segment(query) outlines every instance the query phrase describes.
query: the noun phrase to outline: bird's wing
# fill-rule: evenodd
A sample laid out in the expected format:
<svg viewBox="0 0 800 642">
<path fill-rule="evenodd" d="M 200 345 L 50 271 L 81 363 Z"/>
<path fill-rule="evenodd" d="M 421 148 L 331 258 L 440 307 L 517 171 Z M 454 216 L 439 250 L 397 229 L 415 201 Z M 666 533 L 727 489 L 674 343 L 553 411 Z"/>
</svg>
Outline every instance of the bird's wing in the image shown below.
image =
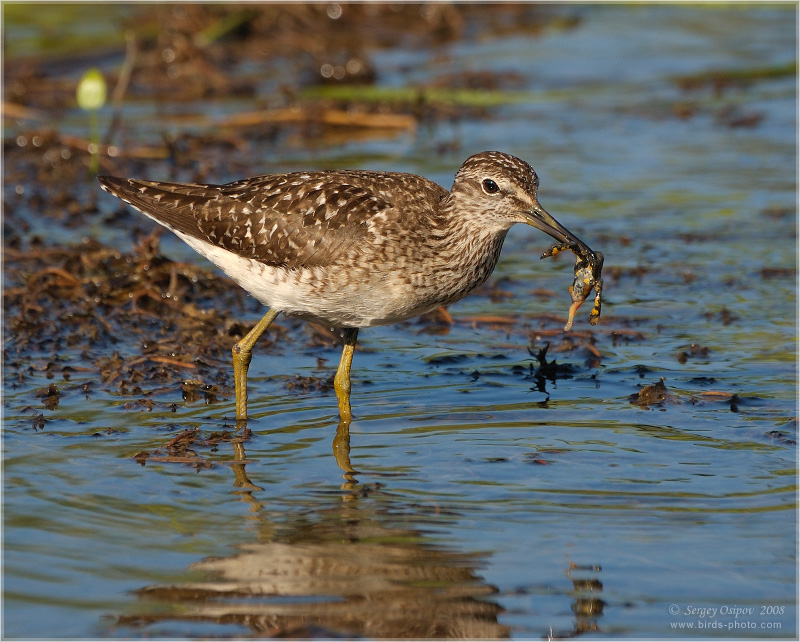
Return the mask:
<svg viewBox="0 0 800 642">
<path fill-rule="evenodd" d="M 374 216 L 393 208 L 384 193 L 371 187 L 375 181 L 364 181 L 364 172 L 313 172 L 256 177 L 222 185 L 183 184 L 99 176 L 102 187 L 168 228 L 213 244 L 243 257 L 282 267 L 311 267 L 333 262 L 354 245 L 364 241 L 369 233 L 369 222 Z"/>
</svg>

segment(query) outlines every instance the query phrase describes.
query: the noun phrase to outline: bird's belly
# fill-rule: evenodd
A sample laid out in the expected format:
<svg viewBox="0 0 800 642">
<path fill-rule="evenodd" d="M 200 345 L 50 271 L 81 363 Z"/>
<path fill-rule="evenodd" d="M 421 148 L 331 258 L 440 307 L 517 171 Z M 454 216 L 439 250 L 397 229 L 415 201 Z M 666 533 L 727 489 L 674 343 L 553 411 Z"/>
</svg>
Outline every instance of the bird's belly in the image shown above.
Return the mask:
<svg viewBox="0 0 800 642">
<path fill-rule="evenodd" d="M 268 265 L 252 259 L 245 258 L 207 242 L 176 232 L 182 240 L 221 269 L 238 284 L 263 304 L 288 315 L 334 327 L 366 327 L 390 324 L 414 317 L 461 298 L 484 281 L 485 277 L 464 280 L 463 284 L 455 283 L 443 286 L 441 277 L 436 279 L 404 269 L 380 270 L 371 269 L 367 266 L 347 267 L 339 265 L 303 268 L 285 268 Z"/>
</svg>

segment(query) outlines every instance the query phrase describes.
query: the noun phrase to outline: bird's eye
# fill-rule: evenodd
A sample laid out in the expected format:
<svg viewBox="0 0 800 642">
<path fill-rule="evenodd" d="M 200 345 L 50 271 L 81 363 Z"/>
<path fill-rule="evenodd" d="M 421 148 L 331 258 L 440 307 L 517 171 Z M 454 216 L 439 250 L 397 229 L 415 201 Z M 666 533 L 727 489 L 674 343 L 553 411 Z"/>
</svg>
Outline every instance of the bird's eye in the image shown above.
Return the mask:
<svg viewBox="0 0 800 642">
<path fill-rule="evenodd" d="M 482 183 L 482 187 L 484 192 L 488 194 L 497 194 L 500 190 L 499 186 L 493 180 L 489 179 L 484 179 Z"/>
</svg>

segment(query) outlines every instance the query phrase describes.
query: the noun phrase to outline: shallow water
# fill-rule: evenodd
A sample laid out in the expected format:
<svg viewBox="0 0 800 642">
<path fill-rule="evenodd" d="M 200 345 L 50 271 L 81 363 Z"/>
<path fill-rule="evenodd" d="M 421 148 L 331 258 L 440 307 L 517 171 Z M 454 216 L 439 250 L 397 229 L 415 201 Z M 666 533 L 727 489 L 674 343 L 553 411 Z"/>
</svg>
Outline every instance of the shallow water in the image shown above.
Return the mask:
<svg viewBox="0 0 800 642">
<path fill-rule="evenodd" d="M 253 143 L 252 173 L 300 167 L 354 166 L 419 172 L 447 186 L 466 155 L 497 148 L 527 159 L 540 174 L 540 202 L 558 219 L 606 257 L 605 312 L 592 336 L 599 358 L 583 347 L 564 351 L 558 323 L 542 323 L 541 312 L 567 316 L 570 260 L 538 260 L 550 240 L 534 229 L 512 229 L 493 280 L 508 295 L 493 301 L 486 289 L 449 308 L 455 322 L 443 335 L 415 322 L 362 331 L 354 363 L 349 462 L 358 473 L 343 475 L 333 451 L 338 409 L 332 392 L 289 390 L 292 376 L 328 377 L 339 350 L 301 348 L 302 326 L 283 322 L 294 339 L 274 349 L 256 348 L 250 374 L 250 430 L 244 474 L 228 443 L 204 452 L 211 469 L 133 458 L 143 450 L 154 451 L 184 428 L 210 432 L 231 426 L 232 399 L 182 401 L 179 389 L 158 392 L 153 410 L 123 406 L 134 398 L 95 387 L 88 397 L 80 392 L 80 372 L 67 383 L 39 372 L 20 385 L 4 377 L 4 637 L 241 637 L 288 634 L 304 637 L 543 637 L 592 633 L 594 637 L 796 638 L 796 78 L 792 75 L 682 92 L 674 77 L 712 71 L 779 67 L 796 59 L 795 6 L 561 6 L 553 12 L 581 19 L 571 27 L 490 37 L 413 52 L 394 49 L 373 54 L 384 84 L 402 86 L 460 70 L 515 72 L 531 98 L 407 136 L 285 149 L 282 157 Z M 549 343 L 548 358 L 572 367 L 552 380 L 535 378 L 535 353 Z M 631 403 L 640 388 L 663 380 L 670 397 L 648 408 Z M 50 411 L 35 392 L 53 381 L 68 391 Z M 95 220 L 90 232 L 125 249 L 129 238 Z M 189 249 L 165 236 L 161 249 L 172 258 L 195 260 Z M 42 229 L 59 243 L 84 231 Z M 573 333 L 588 332 L 588 310 L 580 309 Z M 142 348 L 121 337 L 114 349 L 132 355 Z M 32 409 L 47 419 L 42 431 L 31 427 Z M 482 315 L 505 315 L 507 324 L 474 321 Z M 101 214 L 115 211 L 112 197 L 100 197 Z M 77 127 L 81 114 L 65 113 L 63 127 Z M 208 101 L 198 111 L 226 110 L 231 106 Z M 141 135 L 146 143 L 148 114 L 139 112 Z M 751 127 L 735 122 L 753 114 L 760 119 Z"/>
</svg>

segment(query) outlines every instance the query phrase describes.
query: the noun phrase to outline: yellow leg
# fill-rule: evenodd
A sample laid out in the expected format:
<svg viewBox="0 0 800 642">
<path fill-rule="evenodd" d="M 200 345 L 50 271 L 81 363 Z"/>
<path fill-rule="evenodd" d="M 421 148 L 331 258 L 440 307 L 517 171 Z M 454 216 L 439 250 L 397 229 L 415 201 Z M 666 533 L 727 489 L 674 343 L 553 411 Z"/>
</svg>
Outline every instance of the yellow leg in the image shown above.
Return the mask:
<svg viewBox="0 0 800 642">
<path fill-rule="evenodd" d="M 251 352 L 254 345 L 278 315 L 280 311 L 269 310 L 265 315 L 241 341 L 237 342 L 232 348 L 234 370 L 236 405 L 236 415 L 237 423 L 247 421 L 247 375 L 251 359 Z"/>
<path fill-rule="evenodd" d="M 350 378 L 351 366 L 358 333 L 358 328 L 349 328 L 345 329 L 344 342 L 344 346 L 341 359 L 334 380 L 334 387 L 338 402 L 341 421 L 349 424 L 352 419 L 350 400 L 351 383 Z"/>
</svg>

